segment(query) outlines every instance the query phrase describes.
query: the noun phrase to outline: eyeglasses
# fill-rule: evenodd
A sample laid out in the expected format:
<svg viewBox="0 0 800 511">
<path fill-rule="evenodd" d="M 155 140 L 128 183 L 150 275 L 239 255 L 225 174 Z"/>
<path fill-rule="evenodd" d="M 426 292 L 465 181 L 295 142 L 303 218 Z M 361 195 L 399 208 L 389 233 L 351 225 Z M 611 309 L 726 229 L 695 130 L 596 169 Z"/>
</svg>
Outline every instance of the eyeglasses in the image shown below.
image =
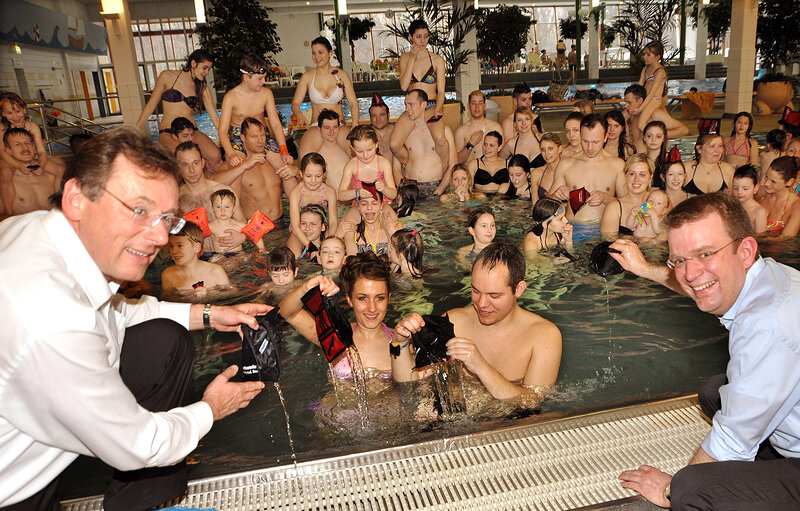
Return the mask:
<svg viewBox="0 0 800 511">
<path fill-rule="evenodd" d="M 131 220 L 142 226 L 155 227 L 162 221 L 169 234 L 178 234 L 187 221 L 180 217 L 169 214 L 153 214 L 145 209 L 137 207 L 132 207 L 107 189 L 102 187 L 105 192 L 116 200 L 126 208 L 132 212 Z"/>
<path fill-rule="evenodd" d="M 696 260 L 698 263 L 703 264 L 713 256 L 732 244 L 741 240 L 741 238 L 737 238 L 732 240 L 720 248 L 716 250 L 702 252 L 696 256 L 671 259 L 667 259 L 666 263 L 669 268 L 673 270 L 685 268 L 687 261 L 692 260 Z"/>
</svg>

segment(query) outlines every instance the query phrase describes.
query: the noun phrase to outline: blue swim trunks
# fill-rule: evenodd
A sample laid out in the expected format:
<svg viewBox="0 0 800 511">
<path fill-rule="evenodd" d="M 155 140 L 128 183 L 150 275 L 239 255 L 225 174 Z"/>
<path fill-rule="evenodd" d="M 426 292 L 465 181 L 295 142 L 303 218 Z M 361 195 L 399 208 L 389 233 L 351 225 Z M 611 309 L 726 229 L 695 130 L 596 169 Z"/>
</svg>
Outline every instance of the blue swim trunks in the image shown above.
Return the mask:
<svg viewBox="0 0 800 511">
<path fill-rule="evenodd" d="M 575 243 L 586 240 L 598 240 L 601 238 L 600 221 L 595 223 L 573 223 L 573 242 Z"/>
</svg>

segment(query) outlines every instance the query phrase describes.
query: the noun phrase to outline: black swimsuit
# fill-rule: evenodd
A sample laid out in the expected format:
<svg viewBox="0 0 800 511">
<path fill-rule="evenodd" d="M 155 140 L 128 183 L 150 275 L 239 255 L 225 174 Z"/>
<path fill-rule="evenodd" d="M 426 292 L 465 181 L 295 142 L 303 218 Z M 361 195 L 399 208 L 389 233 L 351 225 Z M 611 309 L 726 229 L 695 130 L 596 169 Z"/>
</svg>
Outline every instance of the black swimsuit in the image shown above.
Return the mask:
<svg viewBox="0 0 800 511">
<path fill-rule="evenodd" d="M 498 185 L 509 182 L 509 176 L 507 168 L 502 168 L 498 170 L 493 174 L 491 174 L 486 170 L 478 166 L 474 178 L 474 184 L 479 185 L 487 185 L 493 183 Z M 482 164 L 484 161 L 482 155 L 479 159 Z"/>
<path fill-rule="evenodd" d="M 633 230 L 621 224 L 623 220 L 623 213 L 621 201 L 618 200 L 619 207 L 620 211 L 620 222 L 618 234 L 621 235 L 633 236 Z"/>
<path fill-rule="evenodd" d="M 692 178 L 687 184 L 682 187 L 682 190 L 690 194 L 695 195 L 701 195 L 706 193 L 698 188 L 694 182 L 694 178 L 697 170 L 698 165 L 696 165 L 693 173 Z M 721 187 L 716 191 L 723 191 L 729 187 L 725 184 L 724 175 L 721 168 L 721 164 L 717 163 L 723 182 Z"/>
<path fill-rule="evenodd" d="M 431 65 L 421 79 L 417 79 L 412 72 L 410 84 L 422 82 L 431 85 L 436 83 L 436 71 L 432 61 L 432 58 L 429 52 L 429 57 Z"/>
</svg>

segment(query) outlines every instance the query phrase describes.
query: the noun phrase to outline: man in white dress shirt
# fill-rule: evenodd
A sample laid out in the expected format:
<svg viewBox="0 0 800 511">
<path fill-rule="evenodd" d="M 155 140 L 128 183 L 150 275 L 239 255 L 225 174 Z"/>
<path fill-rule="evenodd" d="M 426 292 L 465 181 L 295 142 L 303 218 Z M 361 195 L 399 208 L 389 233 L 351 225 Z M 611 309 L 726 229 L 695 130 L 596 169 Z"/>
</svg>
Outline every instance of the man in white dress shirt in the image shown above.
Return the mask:
<svg viewBox="0 0 800 511">
<path fill-rule="evenodd" d="M 176 214 L 178 205 L 178 170 L 174 160 L 135 129 L 122 126 L 91 139 L 69 167 L 50 211 L 38 211 L 8 219 L 0 224 L 0 299 L 5 329 L 0 348 L 0 510 L 58 510 L 57 485 L 61 472 L 80 454 L 97 457 L 117 469 L 104 501 L 104 509 L 148 509 L 183 494 L 187 485 L 184 459 L 210 429 L 213 422 L 247 405 L 264 386 L 259 382 L 236 383 L 229 381 L 239 369 L 231 365 L 208 385 L 201 401 L 185 406 L 184 395 L 190 381 L 193 347 L 187 329 L 215 328 L 232 332 L 243 322 L 257 329 L 254 314 L 265 314 L 271 306 L 247 304 L 230 307 L 160 302 L 151 296 L 129 301 L 116 292 L 123 281 L 139 281 L 160 248 L 167 243 L 169 232 L 179 229 L 184 223 Z"/>
</svg>

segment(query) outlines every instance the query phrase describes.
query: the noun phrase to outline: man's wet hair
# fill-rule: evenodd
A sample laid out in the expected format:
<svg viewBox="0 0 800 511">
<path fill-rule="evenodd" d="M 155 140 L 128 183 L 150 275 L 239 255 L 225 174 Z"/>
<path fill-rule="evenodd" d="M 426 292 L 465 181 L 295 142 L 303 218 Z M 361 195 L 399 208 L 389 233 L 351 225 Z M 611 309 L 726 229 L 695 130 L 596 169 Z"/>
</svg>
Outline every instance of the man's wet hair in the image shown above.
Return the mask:
<svg viewBox="0 0 800 511">
<path fill-rule="evenodd" d="M 257 126 L 263 130 L 266 130 L 264 124 L 259 120 L 253 117 L 248 117 L 243 120 L 241 124 L 240 129 L 241 136 L 245 137 L 249 128 L 253 126 Z"/>
<path fill-rule="evenodd" d="M 531 93 L 531 89 L 524 81 L 523 83 L 516 85 L 512 91 L 512 99 L 518 99 L 521 94 L 527 94 Z"/>
<path fill-rule="evenodd" d="M 590 114 L 584 116 L 582 120 L 580 125 L 581 129 L 585 128 L 592 129 L 596 128 L 598 125 L 602 126 L 605 134 L 608 128 L 608 124 L 604 117 L 598 114 Z"/>
<path fill-rule="evenodd" d="M 195 126 L 189 119 L 185 117 L 179 116 L 172 121 L 170 125 L 170 131 L 173 135 L 177 136 L 180 132 L 187 129 L 196 130 Z"/>
<path fill-rule="evenodd" d="M 389 108 L 387 104 L 386 103 L 382 103 L 378 105 L 371 105 L 369 108 L 370 111 L 373 108 L 385 108 L 387 115 L 389 114 Z"/>
<path fill-rule="evenodd" d="M 582 122 L 584 115 L 580 112 L 573 111 L 565 118 L 564 123 L 565 127 L 567 122 L 573 120 L 577 120 L 579 123 Z"/>
<path fill-rule="evenodd" d="M 476 258 L 473 264 L 473 272 L 479 264 L 488 270 L 492 270 L 499 264 L 503 264 L 508 268 L 509 274 L 507 283 L 514 291 L 520 282 L 524 279 L 526 268 L 526 264 L 525 259 L 521 251 L 515 246 L 511 244 L 503 242 L 494 242 L 483 249 Z"/>
<path fill-rule="evenodd" d="M 629 86 L 624 90 L 624 94 L 632 93 L 635 97 L 643 99 L 647 98 L 647 92 L 644 86 L 637 83 Z"/>
<path fill-rule="evenodd" d="M 773 149 L 782 150 L 784 144 L 786 139 L 786 132 L 781 129 L 774 129 L 767 132 L 765 139 L 765 143 L 770 145 Z"/>
<path fill-rule="evenodd" d="M 188 141 L 181 143 L 177 145 L 175 149 L 174 154 L 177 158 L 178 153 L 187 151 L 196 150 L 202 156 L 202 152 L 199 146 L 196 142 Z"/>
<path fill-rule="evenodd" d="M 734 179 L 741 178 L 747 178 L 751 179 L 754 185 L 758 184 L 758 173 L 755 167 L 751 164 L 746 164 L 737 168 L 734 173 L 733 177 Z"/>
<path fill-rule="evenodd" d="M 21 128 L 11 127 L 13 128 L 8 128 L 5 132 L 3 136 L 3 143 L 6 147 L 10 147 L 8 140 L 11 136 L 17 135 L 21 135 L 27 137 L 31 142 L 35 141 L 32 135 L 27 129 Z"/>
<path fill-rule="evenodd" d="M 338 124 L 340 120 L 340 116 L 336 111 L 329 109 L 323 109 L 320 113 L 318 117 L 318 123 L 321 127 L 323 120 L 334 120 Z"/>
<path fill-rule="evenodd" d="M 734 240 L 741 240 L 747 237 L 755 237 L 756 234 L 748 215 L 738 199 L 726 192 L 716 192 L 696 196 L 681 202 L 668 213 L 665 220 L 669 229 L 679 228 L 688 223 L 697 221 L 716 213 L 721 217 L 727 234 Z"/>
<path fill-rule="evenodd" d="M 428 96 L 426 92 L 420 89 L 414 89 L 410 91 L 406 94 L 408 95 L 416 93 L 418 103 L 419 102 L 423 102 L 427 103 L 429 100 Z"/>
<path fill-rule="evenodd" d="M 296 259 L 294 253 L 287 247 L 278 247 L 270 252 L 267 258 L 268 271 L 281 271 L 288 270 L 294 272 L 297 267 Z"/>
<path fill-rule="evenodd" d="M 149 178 L 172 178 L 177 186 L 180 182 L 180 172 L 175 159 L 164 149 L 157 145 L 147 136 L 134 127 L 123 125 L 106 131 L 96 136 L 87 142 L 76 157 L 71 160 L 64 174 L 58 190 L 51 198 L 51 204 L 60 210 L 65 183 L 74 178 L 80 186 L 81 192 L 84 196 L 93 201 L 101 197 L 108 181 L 112 174 L 114 161 L 121 155 L 131 162 L 140 172 Z"/>
</svg>

